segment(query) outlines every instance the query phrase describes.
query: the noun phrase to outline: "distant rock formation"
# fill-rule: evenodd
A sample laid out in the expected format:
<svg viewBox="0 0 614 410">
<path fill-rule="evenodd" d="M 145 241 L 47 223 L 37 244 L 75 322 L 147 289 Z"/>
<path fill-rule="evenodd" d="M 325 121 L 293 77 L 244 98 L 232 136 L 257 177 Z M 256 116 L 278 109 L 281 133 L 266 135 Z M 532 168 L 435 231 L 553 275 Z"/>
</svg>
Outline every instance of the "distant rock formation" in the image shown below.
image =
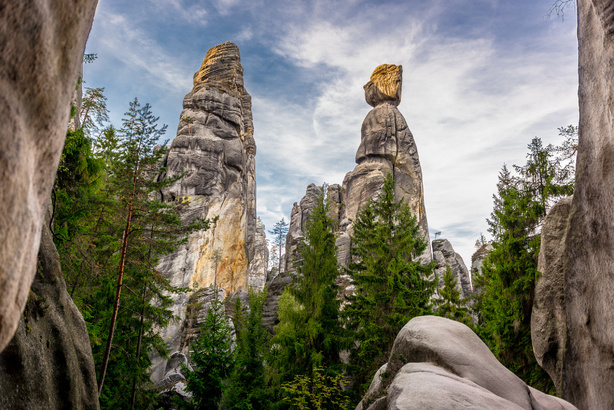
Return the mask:
<svg viewBox="0 0 614 410">
<path fill-rule="evenodd" d="M 552 208 L 543 226 L 539 265 L 542 275 L 537 284 L 531 326 L 534 350 L 538 361 L 552 377 L 559 394 L 580 408 L 614 409 L 614 316 L 614 223 L 614 118 L 612 114 L 614 95 L 614 9 L 611 2 L 600 0 L 579 0 L 577 6 L 578 16 L 579 66 L 579 104 L 580 110 L 579 139 L 574 196 L 571 200 L 564 200 Z"/>
<path fill-rule="evenodd" d="M 472 263 L 471 268 L 471 274 L 473 278 L 473 276 L 481 274 L 483 264 L 485 259 L 488 255 L 494 248 L 491 243 L 486 243 L 481 245 L 479 249 L 473 254 L 471 259 Z"/>
<path fill-rule="evenodd" d="M 247 289 L 250 285 L 262 290 L 266 279 L 268 253 L 263 226 L 257 223 L 255 168 L 256 145 L 254 140 L 250 96 L 244 88 L 243 75 L 238 46 L 228 42 L 211 48 L 207 53 L 201 67 L 194 76 L 193 89 L 185 96 L 177 134 L 165 159 L 168 177 L 184 176 L 162 192 L 163 201 L 173 201 L 181 205 L 180 215 L 185 222 L 200 217 L 213 220 L 210 230 L 193 233 L 186 244 L 173 254 L 162 258 L 159 267 L 175 286 L 203 289 L 215 284 L 228 294 Z M 176 297 L 172 310 L 182 320 L 159 331 L 172 351 L 187 352 L 181 329 L 186 329 L 186 308 L 191 297 L 189 293 Z M 158 357 L 154 362 L 153 382 L 158 382 L 165 364 Z"/>
<path fill-rule="evenodd" d="M 341 264 L 346 264 L 349 259 L 350 240 L 347 234 L 351 233 L 353 223 L 360 208 L 371 198 L 375 198 L 382 187 L 384 178 L 388 173 L 392 173 L 396 183 L 396 199 L 404 199 L 417 219 L 424 239 L 429 243 L 428 225 L 425 208 L 421 167 L 414 138 L 397 106 L 401 101 L 402 67 L 385 64 L 377 67 L 374 71 L 369 82 L 364 86 L 366 102 L 374 107 L 367 115 L 362 125 L 361 134 L 361 142 L 356 154 L 357 167 L 345 176 L 342 187 L 332 189 L 331 194 L 338 197 L 339 221 L 338 259 Z M 425 263 L 431 262 L 432 257 L 430 247 L 426 248 L 422 258 Z"/>
<path fill-rule="evenodd" d="M 410 320 L 397 335 L 388 361 L 375 375 L 368 391 L 355 410 L 384 410 L 460 409 L 548 409 L 571 410 L 577 408 L 563 400 L 543 393 L 530 387 L 499 362 L 477 335 L 462 323 L 435 316 L 421 316 Z"/>
<path fill-rule="evenodd" d="M 436 264 L 434 271 L 439 280 L 438 288 L 443 288 L 443 278 L 447 266 L 449 266 L 454 277 L 457 281 L 456 287 L 460 292 L 460 298 L 469 298 L 473 293 L 473 288 L 471 275 L 468 270 L 460 254 L 456 253 L 448 240 L 444 239 L 435 239 L 432 243 L 433 258 Z"/>
<path fill-rule="evenodd" d="M 71 100 L 76 86 L 86 41 L 97 4 L 97 0 L 41 0 L 34 3 L 18 1 L 2 1 L 0 17 L 0 125 L 3 134 L 0 140 L 0 184 L 2 191 L 0 202 L 0 352 L 9 343 L 16 329 L 27 300 L 29 290 L 36 272 L 37 254 L 41 237 L 41 228 L 65 139 Z"/>
<path fill-rule="evenodd" d="M 24 311 L 12 340 L 0 354 L 0 409 L 99 409 L 96 376 L 88 332 L 83 318 L 67 291 L 59 260 L 59 256 L 49 228 L 50 210 L 43 226 L 38 258 L 38 267 Z"/>
</svg>

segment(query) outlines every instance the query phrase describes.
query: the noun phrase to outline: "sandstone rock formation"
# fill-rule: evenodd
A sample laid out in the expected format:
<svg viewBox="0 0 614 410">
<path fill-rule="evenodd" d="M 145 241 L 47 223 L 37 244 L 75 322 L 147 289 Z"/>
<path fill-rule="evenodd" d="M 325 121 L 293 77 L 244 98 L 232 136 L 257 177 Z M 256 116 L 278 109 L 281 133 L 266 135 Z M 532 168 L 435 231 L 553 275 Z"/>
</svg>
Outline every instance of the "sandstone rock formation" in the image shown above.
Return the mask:
<svg viewBox="0 0 614 410">
<path fill-rule="evenodd" d="M 481 274 L 483 263 L 486 257 L 493 250 L 493 246 L 489 243 L 485 243 L 472 255 L 471 262 L 472 260 L 471 269 L 471 274 L 472 276 Z"/>
<path fill-rule="evenodd" d="M 228 294 L 241 290 L 247 290 L 249 285 L 262 289 L 265 281 L 268 260 L 265 236 L 262 225 L 257 223 L 255 204 L 256 195 L 255 174 L 256 145 L 254 140 L 250 96 L 244 88 L 243 74 L 238 47 L 232 43 L 225 43 L 209 49 L 201 67 L 194 76 L 193 89 L 185 96 L 177 134 L 165 159 L 168 177 L 184 176 L 162 192 L 162 200 L 181 203 L 180 215 L 185 222 L 200 217 L 212 220 L 211 229 L 190 234 L 188 243 L 173 254 L 162 258 L 159 267 L 176 286 L 202 290 L 215 284 Z M 178 351 L 188 355 L 184 330 L 194 325 L 187 323 L 186 308 L 190 302 L 191 293 L 177 296 L 172 309 L 181 320 L 159 331 L 172 351 Z M 155 357 L 152 381 L 158 382 L 166 365 L 163 360 Z"/>
<path fill-rule="evenodd" d="M 429 243 L 428 225 L 425 208 L 421 169 L 416 144 L 404 118 L 397 108 L 401 98 L 402 74 L 402 66 L 384 64 L 377 67 L 374 71 L 369 82 L 364 86 L 366 102 L 374 108 L 367 115 L 362 125 L 361 134 L 361 142 L 356 154 L 357 167 L 345 176 L 342 187 L 339 191 L 339 203 L 340 239 L 338 243 L 338 259 L 342 265 L 348 261 L 350 244 L 348 233 L 359 209 L 371 198 L 375 198 L 381 188 L 385 175 L 391 171 L 396 182 L 396 199 L 403 198 L 417 219 L 426 242 Z M 432 258 L 429 246 L 421 259 L 428 264 Z"/>
<path fill-rule="evenodd" d="M 15 335 L 5 349 L 0 354 L 0 409 L 99 409 L 96 376 L 89 337 L 84 320 L 68 293 L 60 265 L 59 256 L 48 225 L 50 217 L 48 213 L 42 233 L 38 257 L 38 266 L 23 314 L 20 319 Z"/>
<path fill-rule="evenodd" d="M 448 265 L 457 281 L 456 287 L 460 292 L 460 298 L 469 298 L 473 292 L 472 278 L 460 254 L 456 253 L 448 240 L 444 239 L 437 239 L 432 242 L 433 259 L 436 263 L 434 273 L 439 277 L 439 288 L 443 287 L 443 276 Z"/>
<path fill-rule="evenodd" d="M 573 405 L 553 396 L 549 396 L 530 387 L 497 361 L 488 348 L 468 327 L 458 322 L 435 316 L 422 316 L 410 320 L 398 334 L 392 349 L 389 362 L 378 371 L 366 395 L 355 410 L 464 409 L 576 409 Z"/>
<path fill-rule="evenodd" d="M 0 126 L 2 130 L 0 141 L 0 184 L 3 194 L 0 200 L 0 352 L 12 338 L 26 303 L 28 293 L 36 272 L 36 264 L 43 220 L 65 138 L 71 102 L 81 64 L 86 39 L 90 29 L 97 2 L 93 0 L 42 0 L 34 3 L 2 0 L 0 4 L 0 106 Z"/>
<path fill-rule="evenodd" d="M 532 325 L 535 352 L 538 359 L 555 381 L 558 393 L 580 408 L 614 408 L 614 306 L 612 299 L 614 293 L 614 143 L 614 118 L 611 114 L 614 97 L 614 9 L 608 0 L 578 0 L 579 79 L 579 105 L 580 109 L 579 140 L 574 197 L 553 208 L 543 228 L 545 235 L 540 253 L 540 268 L 542 275 L 537 286 Z"/>
</svg>

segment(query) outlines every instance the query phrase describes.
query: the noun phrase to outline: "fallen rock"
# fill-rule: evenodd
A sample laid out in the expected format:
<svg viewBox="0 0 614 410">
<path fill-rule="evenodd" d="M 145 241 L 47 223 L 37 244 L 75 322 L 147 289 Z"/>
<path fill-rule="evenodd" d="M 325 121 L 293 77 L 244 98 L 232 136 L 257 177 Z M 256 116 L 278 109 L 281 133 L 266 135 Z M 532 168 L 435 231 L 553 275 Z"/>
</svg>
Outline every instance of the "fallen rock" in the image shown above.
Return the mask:
<svg viewBox="0 0 614 410">
<path fill-rule="evenodd" d="M 15 332 L 27 299 L 29 290 L 35 275 L 42 225 L 64 142 L 69 118 L 70 106 L 81 65 L 86 39 L 90 30 L 97 2 L 96 0 L 41 0 L 36 2 L 2 1 L 0 7 L 0 108 L 0 126 L 2 133 L 0 140 L 0 184 L 3 193 L 0 206 L 0 352 L 6 346 Z"/>
<path fill-rule="evenodd" d="M 395 339 L 388 363 L 378 371 L 366 395 L 356 409 L 361 410 L 392 409 L 461 409 L 492 408 L 515 409 L 576 409 L 573 405 L 555 397 L 544 394 L 531 388 L 497 361 L 486 345 L 464 324 L 436 316 L 423 316 L 412 319 L 404 326 Z"/>
</svg>

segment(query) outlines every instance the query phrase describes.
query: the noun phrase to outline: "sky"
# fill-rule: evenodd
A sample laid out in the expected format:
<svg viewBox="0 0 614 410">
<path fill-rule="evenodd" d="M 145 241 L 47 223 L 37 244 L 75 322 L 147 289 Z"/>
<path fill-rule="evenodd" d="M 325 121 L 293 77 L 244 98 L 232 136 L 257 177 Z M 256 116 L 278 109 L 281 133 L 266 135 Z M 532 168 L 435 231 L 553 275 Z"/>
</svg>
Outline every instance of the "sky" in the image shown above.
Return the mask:
<svg viewBox="0 0 614 410">
<path fill-rule="evenodd" d="M 167 139 L 174 139 L 185 94 L 191 91 L 193 74 L 198 70 L 208 49 L 229 40 L 239 45 L 246 88 L 253 98 L 254 137 L 256 141 L 257 212 L 268 230 L 283 217 L 288 222 L 293 203 L 301 200 L 308 184 L 341 184 L 346 173 L 354 169 L 362 122 L 371 108 L 365 101 L 363 88 L 375 67 L 383 63 L 403 65 L 402 103 L 398 106 L 415 138 L 422 167 L 425 203 L 431 237 L 447 238 L 469 267 L 476 239 L 482 234 L 489 238 L 487 220 L 492 210 L 498 172 L 504 164 L 524 164 L 529 142 L 537 135 L 545 144 L 562 142 L 557 128 L 578 123 L 576 9 L 567 8 L 563 17 L 548 13 L 554 0 L 343 0 L 211 0 L 100 0 L 85 52 L 97 54 L 97 61 L 84 66 L 85 87 L 104 87 L 112 122 L 118 126 L 133 97 L 152 105 L 152 112 L 168 125 Z"/>
</svg>

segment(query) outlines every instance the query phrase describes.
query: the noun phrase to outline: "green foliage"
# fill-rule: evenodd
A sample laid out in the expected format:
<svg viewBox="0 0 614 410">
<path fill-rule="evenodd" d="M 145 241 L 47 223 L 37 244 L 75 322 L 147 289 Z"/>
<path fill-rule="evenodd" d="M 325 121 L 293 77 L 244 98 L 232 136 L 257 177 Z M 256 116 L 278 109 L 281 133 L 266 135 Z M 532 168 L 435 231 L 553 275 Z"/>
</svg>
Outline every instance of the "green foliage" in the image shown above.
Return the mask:
<svg viewBox="0 0 614 410">
<path fill-rule="evenodd" d="M 437 291 L 441 298 L 433 301 L 433 303 L 437 308 L 436 314 L 443 317 L 458 321 L 467 325 L 470 324 L 471 318 L 467 304 L 467 298 L 460 298 L 460 290 L 456 289 L 457 284 L 457 280 L 454 276 L 449 266 L 446 266 L 446 270 L 443 276 L 443 280 L 444 286 Z"/>
<path fill-rule="evenodd" d="M 237 299 L 238 304 L 235 308 L 235 327 L 237 331 L 237 342 L 235 354 L 236 360 L 234 368 L 224 394 L 225 407 L 231 410 L 243 410 L 247 409 L 258 410 L 266 410 L 270 408 L 270 395 L 266 382 L 264 362 L 264 354 L 269 335 L 262 323 L 263 307 L 267 292 L 256 292 L 250 288 L 249 295 L 249 310 L 246 318 L 242 313 L 241 299 Z"/>
<path fill-rule="evenodd" d="M 405 202 L 395 200 L 395 182 L 391 174 L 387 174 L 382 190 L 376 200 L 370 200 L 359 212 L 355 221 L 352 239 L 351 258 L 346 271 L 352 277 L 355 287 L 355 294 L 348 298 L 350 303 L 344 310 L 348 329 L 354 333 L 354 339 L 360 342 L 351 349 L 349 373 L 355 377 L 355 389 L 361 397 L 375 373 L 387 360 L 395 338 L 400 329 L 413 317 L 431 313 L 430 299 L 435 289 L 435 282 L 427 279 L 433 271 L 433 265 L 423 266 L 417 260 L 426 248 L 427 243 L 421 236 L 418 223 Z"/>
<path fill-rule="evenodd" d="M 231 330 L 225 313 L 224 304 L 215 297 L 207 311 L 207 315 L 201 327 L 201 332 L 192 345 L 192 352 L 189 359 L 194 370 L 190 371 L 185 366 L 183 370 L 186 376 L 187 390 L 192 393 L 191 401 L 184 406 L 189 409 L 218 409 L 221 402 L 224 383 L 231 373 L 234 360 L 231 344 Z"/>
<path fill-rule="evenodd" d="M 493 250 L 484 261 L 481 274 L 475 276 L 476 302 L 474 308 L 478 316 L 477 332 L 501 362 L 526 382 L 534 387 L 546 392 L 554 392 L 553 383 L 543 369 L 537 365 L 532 349 L 530 325 L 535 286 L 538 277 L 537 264 L 541 238 L 539 232 L 541 224 L 551 204 L 560 197 L 572 193 L 573 183 L 569 165 L 575 149 L 573 141 L 575 126 L 558 129 L 562 136 L 566 136 L 566 142 L 562 147 L 543 146 L 539 138 L 534 138 L 528 146 L 527 164 L 522 167 L 514 166 L 518 175 L 513 175 L 505 165 L 499 175 L 493 211 L 488 221 L 493 239 Z"/>
<path fill-rule="evenodd" d="M 290 382 L 286 383 L 281 386 L 284 396 L 283 400 L 290 405 L 291 409 L 309 410 L 316 409 L 346 410 L 351 408 L 350 397 L 344 393 L 341 385 L 343 384 L 341 373 L 334 376 L 328 375 L 324 368 L 315 367 L 310 376 L 299 374 Z"/>
<path fill-rule="evenodd" d="M 288 224 L 283 217 L 282 219 L 275 224 L 272 230 L 269 230 L 269 232 L 273 237 L 272 241 L 273 247 L 277 252 L 276 259 L 278 266 L 277 273 L 281 272 L 282 256 L 282 251 L 285 245 L 285 240 L 288 230 Z"/>
<path fill-rule="evenodd" d="M 318 198 L 306 226 L 305 237 L 299 247 L 300 260 L 297 264 L 292 284 L 287 287 L 281 297 L 278 310 L 279 323 L 275 329 L 269 361 L 271 383 L 275 386 L 291 381 L 298 375 L 311 377 L 315 368 L 325 368 L 327 375 L 333 377 L 341 374 L 342 366 L 339 354 L 350 343 L 339 317 L 340 301 L 338 297 L 338 288 L 335 281 L 339 274 L 337 261 L 333 221 L 327 215 L 328 206 L 322 193 Z"/>
</svg>

